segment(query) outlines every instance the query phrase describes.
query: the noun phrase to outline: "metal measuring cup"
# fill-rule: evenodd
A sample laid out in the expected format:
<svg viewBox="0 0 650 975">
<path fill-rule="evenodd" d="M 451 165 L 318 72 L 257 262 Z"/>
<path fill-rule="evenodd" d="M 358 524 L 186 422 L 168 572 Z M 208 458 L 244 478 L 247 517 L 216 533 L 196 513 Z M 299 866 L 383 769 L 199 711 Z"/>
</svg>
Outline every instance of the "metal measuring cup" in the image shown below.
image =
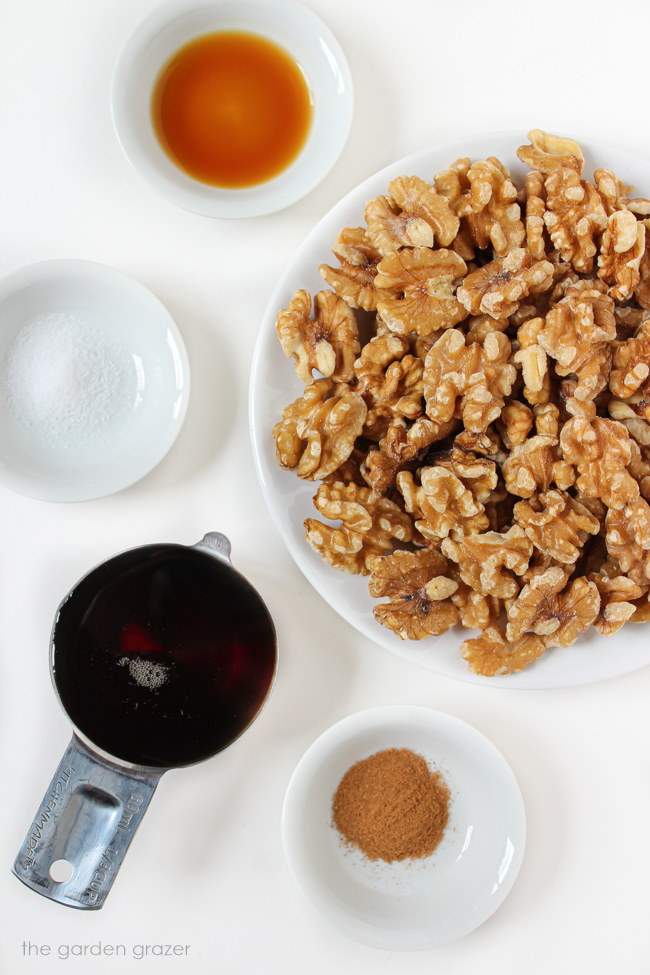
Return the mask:
<svg viewBox="0 0 650 975">
<path fill-rule="evenodd" d="M 229 540 L 221 533 L 209 533 L 195 546 L 170 545 L 144 546 L 111 558 L 82 577 L 59 605 L 50 640 L 50 667 L 55 690 L 74 727 L 73 737 L 53 777 L 14 864 L 13 873 L 31 889 L 58 903 L 81 909 L 101 909 L 161 777 L 168 769 L 197 763 L 227 747 L 247 729 L 262 708 L 274 679 L 277 656 L 274 623 L 255 589 L 231 566 Z M 112 630 L 111 601 L 140 591 L 157 621 L 164 639 L 176 625 L 168 590 L 175 577 L 189 602 L 199 600 L 195 589 L 203 589 L 202 574 L 217 584 L 209 612 L 221 625 L 210 639 L 216 656 L 207 660 L 193 631 L 186 642 L 177 634 L 174 655 L 160 662 L 154 637 L 140 627 L 133 633 L 126 624 L 117 632 L 122 646 L 139 639 L 143 651 L 119 658 L 106 652 L 107 664 L 131 668 L 143 687 L 136 687 L 127 707 L 103 715 L 101 695 L 73 694 L 76 668 L 81 671 L 95 659 L 75 656 L 70 648 L 78 630 L 91 634 L 100 654 L 98 668 L 87 669 L 84 678 L 92 684 L 101 679 L 103 627 Z M 191 718 L 186 721 L 183 707 L 163 712 L 156 692 L 178 664 L 174 687 L 180 686 Z M 194 715 L 186 670 L 200 661 L 203 669 L 194 690 L 200 706 Z M 207 706 L 211 680 L 217 688 L 214 713 Z M 67 867 L 68 880 L 53 868 Z M 204 624 L 198 618 L 189 630 Z M 178 574 L 186 560 L 186 575 Z"/>
</svg>

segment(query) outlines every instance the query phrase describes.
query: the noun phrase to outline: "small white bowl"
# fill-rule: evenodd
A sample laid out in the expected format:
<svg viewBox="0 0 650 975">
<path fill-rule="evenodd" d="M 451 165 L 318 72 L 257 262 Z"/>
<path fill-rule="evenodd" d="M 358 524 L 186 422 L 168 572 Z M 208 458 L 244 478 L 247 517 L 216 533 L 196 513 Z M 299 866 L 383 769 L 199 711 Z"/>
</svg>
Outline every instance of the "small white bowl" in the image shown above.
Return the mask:
<svg viewBox="0 0 650 975">
<path fill-rule="evenodd" d="M 494 745 L 470 725 L 448 714 L 418 706 L 388 706 L 359 712 L 330 727 L 309 748 L 298 765 L 289 784 L 283 810 L 283 839 L 286 858 L 297 882 L 318 909 L 351 938 L 374 947 L 389 950 L 411 950 L 431 948 L 461 938 L 484 922 L 500 905 L 512 887 L 521 864 L 525 842 L 525 812 L 521 793 L 512 771 Z M 431 769 L 441 772 L 451 792 L 450 817 L 439 847 L 427 858 L 390 863 L 372 861 L 344 843 L 332 823 L 332 798 L 345 772 L 357 761 L 388 748 L 407 748 L 425 757 Z"/>
<path fill-rule="evenodd" d="M 185 416 L 189 394 L 189 368 L 184 344 L 170 313 L 144 286 L 114 269 L 96 263 L 74 260 L 54 260 L 26 266 L 0 279 L 0 483 L 17 492 L 43 500 L 69 502 L 87 500 L 111 494 L 139 480 L 161 461 L 178 435 Z M 42 351 L 57 340 L 54 315 L 66 330 L 67 342 L 77 357 L 68 368 L 73 383 L 81 383 L 79 400 L 91 405 L 94 425 L 61 412 L 62 434 L 56 430 L 57 408 L 37 422 L 31 404 L 40 379 L 54 382 Z M 77 351 L 73 342 L 75 330 L 85 342 Z M 39 346 L 34 339 L 35 327 L 47 341 Z M 26 348 L 26 335 L 33 348 Z"/>
<path fill-rule="evenodd" d="M 353 104 L 352 82 L 345 56 L 331 32 L 311 10 L 291 0 L 173 0 L 154 9 L 129 38 L 116 63 L 112 86 L 112 112 L 116 135 L 128 159 L 163 197 L 188 210 L 212 217 L 238 218 L 264 215 L 285 208 L 310 192 L 330 171 L 345 145 L 351 124 Z M 158 75 L 173 54 L 193 38 L 221 30 L 238 30 L 261 35 L 285 49 L 301 65 L 313 98 L 313 120 L 305 146 L 291 165 L 275 178 L 255 186 L 241 189 L 224 189 L 198 182 L 176 166 L 162 148 L 154 131 L 151 114 L 151 97 Z"/>
</svg>

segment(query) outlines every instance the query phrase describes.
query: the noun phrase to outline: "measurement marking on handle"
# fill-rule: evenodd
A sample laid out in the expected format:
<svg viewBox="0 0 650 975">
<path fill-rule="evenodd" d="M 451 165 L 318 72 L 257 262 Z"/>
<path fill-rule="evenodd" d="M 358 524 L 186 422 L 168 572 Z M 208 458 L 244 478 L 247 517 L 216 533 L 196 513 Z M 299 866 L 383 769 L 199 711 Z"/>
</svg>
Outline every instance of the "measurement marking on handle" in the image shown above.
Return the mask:
<svg viewBox="0 0 650 975">
<path fill-rule="evenodd" d="M 42 835 L 43 831 L 51 818 L 54 810 L 61 799 L 75 770 L 74 766 L 66 765 L 62 770 L 60 775 L 54 783 L 49 799 L 43 807 L 39 818 L 35 820 L 28 834 L 27 841 L 27 848 L 21 864 L 24 869 L 28 869 L 35 863 L 35 856 L 34 851 Z"/>
<path fill-rule="evenodd" d="M 131 831 L 130 825 L 134 815 L 140 811 L 140 808 L 144 800 L 136 794 L 131 794 L 131 795 L 125 804 L 125 808 L 117 828 L 127 832 Z"/>
<path fill-rule="evenodd" d="M 102 887 L 106 880 L 108 875 L 114 864 L 115 859 L 119 858 L 119 851 L 108 846 L 104 852 L 91 881 L 88 887 L 84 893 L 90 903 L 95 903 L 98 899 Z"/>
</svg>

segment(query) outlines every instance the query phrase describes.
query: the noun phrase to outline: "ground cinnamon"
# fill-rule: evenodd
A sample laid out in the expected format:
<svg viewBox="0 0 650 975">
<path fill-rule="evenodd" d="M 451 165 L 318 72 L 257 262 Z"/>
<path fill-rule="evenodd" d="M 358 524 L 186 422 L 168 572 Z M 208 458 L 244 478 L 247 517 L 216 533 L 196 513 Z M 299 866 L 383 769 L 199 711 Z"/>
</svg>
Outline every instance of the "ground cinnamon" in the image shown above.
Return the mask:
<svg viewBox="0 0 650 975">
<path fill-rule="evenodd" d="M 427 856 L 438 846 L 448 820 L 449 791 L 440 773 L 431 771 L 423 757 L 406 748 L 394 748 L 378 752 L 352 766 L 343 777 L 333 798 L 333 823 L 345 840 L 358 848 L 372 860 L 380 859 L 388 862 Z"/>
</svg>

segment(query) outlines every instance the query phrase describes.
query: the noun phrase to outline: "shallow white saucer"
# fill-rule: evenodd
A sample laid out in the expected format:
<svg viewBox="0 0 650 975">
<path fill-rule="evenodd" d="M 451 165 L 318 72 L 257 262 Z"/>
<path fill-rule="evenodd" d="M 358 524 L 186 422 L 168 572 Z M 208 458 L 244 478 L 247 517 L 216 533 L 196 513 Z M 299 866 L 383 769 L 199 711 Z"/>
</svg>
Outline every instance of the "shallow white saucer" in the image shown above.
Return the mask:
<svg viewBox="0 0 650 975">
<path fill-rule="evenodd" d="M 285 208 L 310 192 L 330 171 L 346 143 L 352 120 L 353 103 L 352 78 L 343 52 L 329 29 L 309 8 L 290 0 L 172 0 L 155 7 L 129 38 L 115 65 L 112 87 L 112 116 L 117 137 L 127 158 L 163 197 L 188 210 L 211 217 L 238 218 L 264 215 Z M 224 189 L 199 182 L 180 170 L 164 152 L 156 136 L 151 117 L 151 96 L 159 73 L 176 51 L 195 37 L 222 30 L 244 31 L 261 35 L 285 49 L 302 68 L 313 99 L 313 121 L 304 147 L 291 165 L 273 179 L 249 188 Z"/>
<path fill-rule="evenodd" d="M 330 727 L 308 749 L 293 773 L 285 798 L 282 829 L 285 854 L 292 873 L 305 894 L 325 916 L 351 938 L 371 946 L 391 950 L 411 950 L 431 948 L 458 939 L 479 926 L 499 907 L 514 883 L 521 863 L 525 844 L 525 814 L 522 796 L 512 771 L 494 745 L 473 727 L 453 716 L 420 706 L 387 706 L 359 712 Z M 391 863 L 372 861 L 345 845 L 331 822 L 331 799 L 343 775 L 355 762 L 387 748 L 408 748 L 425 757 L 431 769 L 441 772 L 451 792 L 450 819 L 440 845 L 429 858 Z"/>
<path fill-rule="evenodd" d="M 181 430 L 189 397 L 189 368 L 184 343 L 172 318 L 160 301 L 140 283 L 107 266 L 79 260 L 55 260 L 26 266 L 0 279 L 0 483 L 15 491 L 41 500 L 74 502 L 100 497 L 122 489 L 142 478 L 162 460 Z M 103 349 L 112 349 L 129 372 L 128 398 L 118 385 L 119 403 L 106 403 L 109 413 L 115 407 L 119 421 L 101 428 L 96 440 L 89 434 L 58 442 L 18 414 L 9 392 L 9 382 L 15 387 L 16 377 L 9 364 L 18 335 L 35 322 L 54 317 L 84 324 L 83 336 L 94 336 Z M 44 369 L 45 363 L 34 362 L 34 368 Z M 103 381 L 98 371 L 97 382 Z"/>
</svg>

